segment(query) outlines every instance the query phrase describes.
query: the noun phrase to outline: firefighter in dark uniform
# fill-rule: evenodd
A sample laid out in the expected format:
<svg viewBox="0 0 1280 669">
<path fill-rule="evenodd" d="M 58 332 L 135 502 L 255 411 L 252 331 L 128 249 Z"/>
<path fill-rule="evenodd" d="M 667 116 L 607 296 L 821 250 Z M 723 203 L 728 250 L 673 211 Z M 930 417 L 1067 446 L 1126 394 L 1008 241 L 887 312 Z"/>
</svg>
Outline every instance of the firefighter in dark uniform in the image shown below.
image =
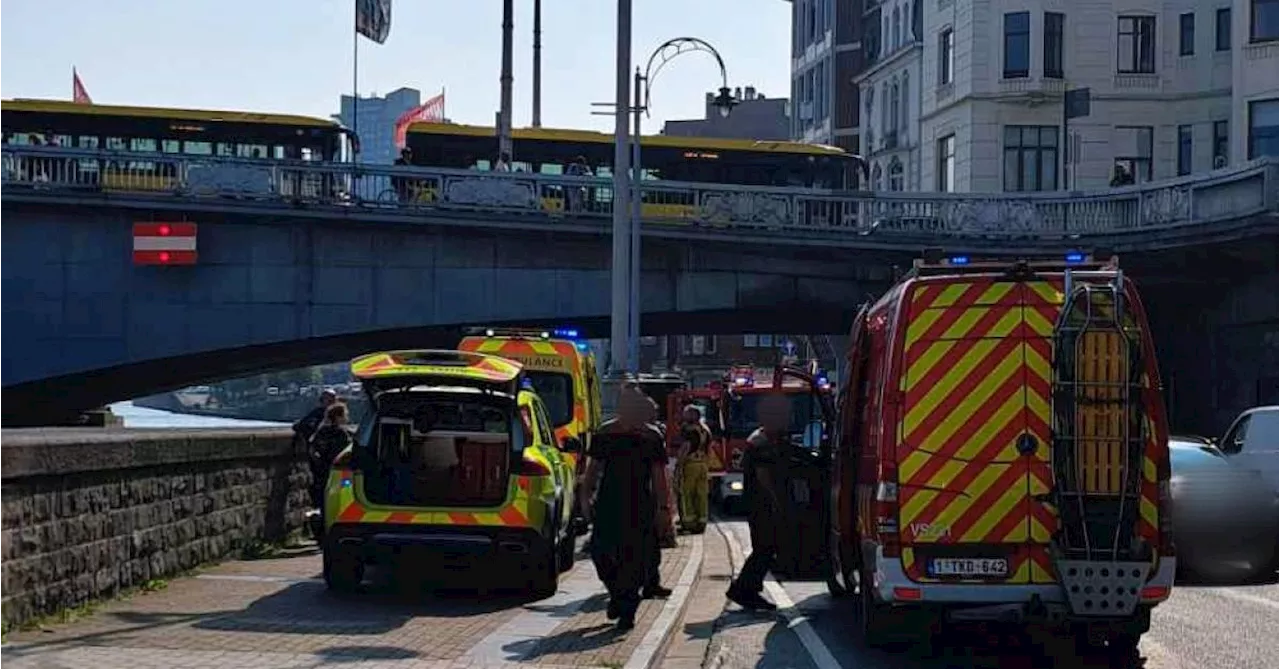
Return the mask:
<svg viewBox="0 0 1280 669">
<path fill-rule="evenodd" d="M 728 588 L 727 598 L 745 608 L 755 610 L 775 610 L 777 606 L 762 596 L 765 576 L 772 568 L 778 552 L 777 531 L 784 512 L 781 496 L 784 473 L 782 467 L 791 445 L 788 430 L 790 419 L 790 403 L 784 394 L 776 392 L 762 397 L 758 409 L 760 428 L 750 435 L 742 461 L 744 480 L 744 491 L 752 549 L 738 576 Z"/>
<path fill-rule="evenodd" d="M 609 593 L 608 618 L 617 620 L 619 630 L 634 628 L 636 611 L 642 598 L 669 595 L 670 591 L 660 586 L 654 577 L 658 571 L 654 560 L 661 560 L 658 545 L 658 513 L 665 493 L 663 471 L 666 461 L 663 435 L 646 421 L 650 409 L 648 398 L 634 389 L 624 388 L 619 395 L 618 416 L 602 425 L 592 439 L 583 493 L 584 515 L 592 524 L 591 556 L 599 577 Z"/>
</svg>

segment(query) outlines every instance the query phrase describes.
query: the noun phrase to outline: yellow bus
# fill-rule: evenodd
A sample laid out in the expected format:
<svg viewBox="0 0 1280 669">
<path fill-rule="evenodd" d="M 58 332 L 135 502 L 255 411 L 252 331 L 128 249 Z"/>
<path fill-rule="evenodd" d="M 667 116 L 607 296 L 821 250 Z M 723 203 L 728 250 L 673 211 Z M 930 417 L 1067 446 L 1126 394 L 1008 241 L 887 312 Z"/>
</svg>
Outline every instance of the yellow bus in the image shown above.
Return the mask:
<svg viewBox="0 0 1280 669">
<path fill-rule="evenodd" d="M 0 100 L 0 127 L 5 145 L 43 145 L 83 149 L 193 156 L 209 156 L 333 162 L 348 162 L 356 149 L 354 136 L 335 121 L 303 116 L 244 112 L 73 103 L 66 101 L 31 99 Z M 175 176 L 171 163 L 131 160 L 98 165 L 96 161 L 77 161 L 76 182 L 108 189 L 163 190 L 172 187 Z"/>
<path fill-rule="evenodd" d="M 642 179 L 714 184 L 849 189 L 855 187 L 865 167 L 863 160 L 836 147 L 792 142 L 653 135 L 640 138 Z M 614 137 L 610 134 L 580 130 L 529 128 L 513 130 L 513 171 L 562 175 L 573 162 L 583 159 L 593 176 L 610 176 L 614 155 Z M 492 168 L 497 142 L 494 128 L 446 123 L 418 122 L 408 128 L 406 144 L 412 151 L 414 165 L 487 171 Z M 642 210 L 646 217 L 685 219 L 695 207 L 692 193 L 660 193 L 651 191 L 643 193 Z M 543 208 L 561 211 L 566 203 L 563 195 L 543 193 Z M 586 193 L 587 207 L 609 197 L 603 189 L 591 189 Z"/>
</svg>

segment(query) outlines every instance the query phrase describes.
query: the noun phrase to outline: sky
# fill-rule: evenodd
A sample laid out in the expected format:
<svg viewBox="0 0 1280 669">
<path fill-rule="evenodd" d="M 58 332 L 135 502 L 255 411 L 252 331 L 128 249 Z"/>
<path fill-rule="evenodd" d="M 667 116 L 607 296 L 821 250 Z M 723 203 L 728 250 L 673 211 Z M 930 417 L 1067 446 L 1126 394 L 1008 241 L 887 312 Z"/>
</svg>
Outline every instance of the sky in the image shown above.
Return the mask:
<svg viewBox="0 0 1280 669">
<path fill-rule="evenodd" d="M 353 90 L 353 0 L 5 0 L 0 23 L 0 96 L 70 100 L 73 66 L 95 103 L 293 113 L 327 118 L 338 110 L 338 97 Z M 422 90 L 424 99 L 446 90 L 446 115 L 456 122 L 491 126 L 499 104 L 502 0 L 394 0 L 390 35 L 384 46 L 360 38 L 357 87 L 362 95 L 383 94 L 405 85 Z M 730 87 L 753 85 L 768 97 L 784 97 L 789 91 L 790 3 L 785 0 L 634 0 L 632 67 L 643 64 L 658 45 L 674 37 L 698 37 L 712 44 L 725 58 Z M 543 0 L 542 125 L 612 131 L 612 117 L 593 115 L 592 103 L 612 101 L 615 87 L 616 4 L 610 0 Z M 652 83 L 651 116 L 645 123 L 645 133 L 658 133 L 664 120 L 704 117 L 704 94 L 720 87 L 719 71 L 710 55 L 690 52 L 667 64 Z M 532 0 L 515 0 L 514 126 L 528 126 L 531 118 Z"/>
</svg>

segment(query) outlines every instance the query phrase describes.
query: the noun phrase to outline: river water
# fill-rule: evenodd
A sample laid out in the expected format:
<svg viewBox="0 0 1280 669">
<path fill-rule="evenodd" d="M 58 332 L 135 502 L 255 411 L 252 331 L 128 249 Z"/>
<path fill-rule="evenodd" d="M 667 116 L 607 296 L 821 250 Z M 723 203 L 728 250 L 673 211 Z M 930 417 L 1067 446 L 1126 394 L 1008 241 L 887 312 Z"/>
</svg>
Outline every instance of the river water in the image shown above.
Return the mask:
<svg viewBox="0 0 1280 669">
<path fill-rule="evenodd" d="M 126 428 L 242 428 L 287 427 L 287 423 L 187 415 L 136 406 L 130 401 L 111 403 L 110 408 L 115 415 L 122 418 Z"/>
</svg>

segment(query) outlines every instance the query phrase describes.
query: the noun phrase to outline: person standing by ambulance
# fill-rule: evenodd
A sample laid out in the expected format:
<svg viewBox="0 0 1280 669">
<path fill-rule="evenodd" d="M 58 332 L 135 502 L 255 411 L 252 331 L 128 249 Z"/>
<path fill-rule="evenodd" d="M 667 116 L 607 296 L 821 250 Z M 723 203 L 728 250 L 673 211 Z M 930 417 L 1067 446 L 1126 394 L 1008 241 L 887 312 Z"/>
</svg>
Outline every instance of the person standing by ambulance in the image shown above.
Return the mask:
<svg viewBox="0 0 1280 669">
<path fill-rule="evenodd" d="M 680 509 L 681 529 L 687 533 L 702 534 L 705 530 L 708 521 L 709 485 L 708 457 L 712 435 L 704 423 L 701 411 L 697 406 L 688 405 L 682 411 L 681 443 L 677 461 L 677 479 L 680 489 Z"/>
<path fill-rule="evenodd" d="M 765 575 L 772 569 L 778 552 L 777 535 L 784 511 L 781 497 L 784 474 L 782 468 L 791 446 L 788 430 L 790 419 L 790 403 L 785 395 L 777 391 L 761 397 L 757 411 L 761 426 L 748 439 L 742 462 L 744 478 L 744 491 L 752 549 L 739 574 L 726 593 L 728 599 L 749 610 L 776 610 L 777 606 L 762 596 Z"/>
</svg>

